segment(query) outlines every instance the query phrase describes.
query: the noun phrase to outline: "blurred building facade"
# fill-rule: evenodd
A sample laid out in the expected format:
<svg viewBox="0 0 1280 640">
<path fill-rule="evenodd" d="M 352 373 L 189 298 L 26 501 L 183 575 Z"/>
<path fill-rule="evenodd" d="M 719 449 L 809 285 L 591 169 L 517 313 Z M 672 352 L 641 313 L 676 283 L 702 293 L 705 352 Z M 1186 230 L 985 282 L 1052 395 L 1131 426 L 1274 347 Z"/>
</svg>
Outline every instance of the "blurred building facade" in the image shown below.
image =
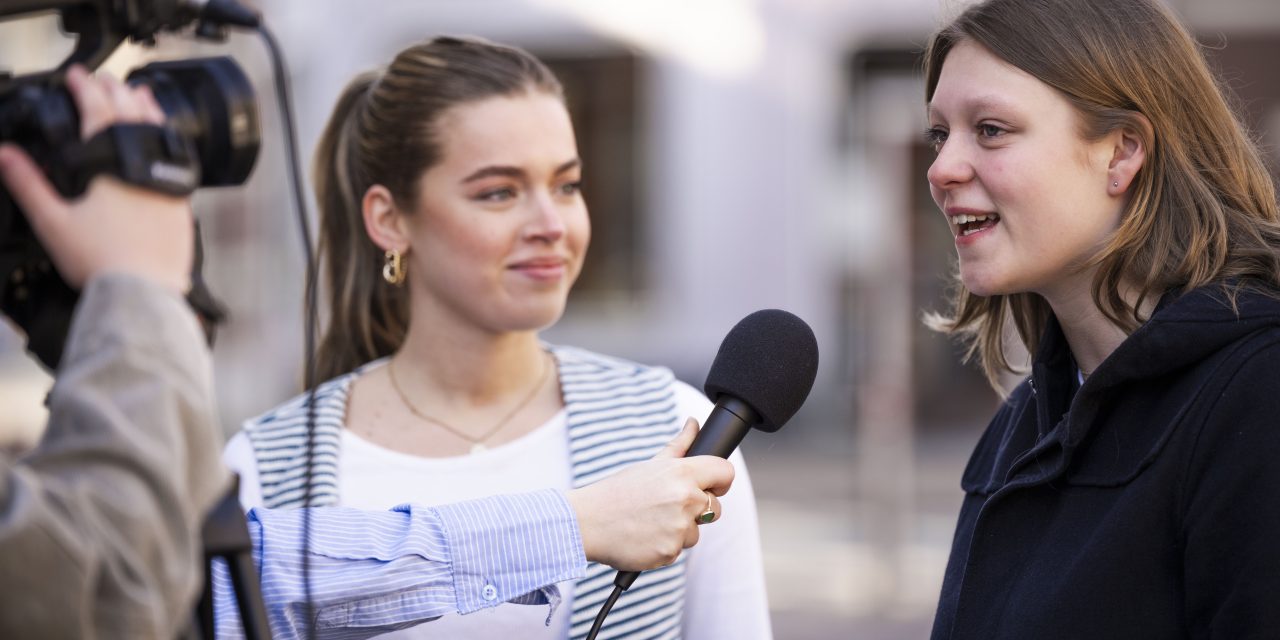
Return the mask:
<svg viewBox="0 0 1280 640">
<path fill-rule="evenodd" d="M 964 6 L 950 0 L 373 0 L 258 0 L 288 56 L 302 155 L 307 159 L 340 89 L 354 74 L 385 62 L 407 44 L 439 34 L 470 34 L 523 46 L 549 62 L 564 80 L 578 131 L 594 237 L 588 266 L 563 319 L 545 337 L 669 367 L 698 387 L 725 332 L 749 311 L 770 306 L 792 310 L 814 326 L 823 356 L 811 401 L 786 430 L 745 443 L 761 503 L 775 630 L 779 638 L 926 636 L 960 497 L 958 479 L 969 450 L 998 400 L 975 370 L 958 364 L 958 349 L 920 324 L 921 311 L 939 308 L 954 254 L 951 237 L 928 195 L 924 174 L 932 156 L 920 137 L 925 125 L 918 55 L 931 30 Z M 227 430 L 300 390 L 302 351 L 302 255 L 267 59 L 257 39 L 235 34 L 225 46 L 196 45 L 170 38 L 155 50 L 124 49 L 107 64 L 118 74 L 150 58 L 233 53 L 250 74 L 262 100 L 263 147 L 254 176 L 243 188 L 198 194 L 195 207 L 205 229 L 207 278 L 232 313 L 214 351 L 220 405 Z M 1170 3 L 1193 27 L 1275 165 L 1280 167 L 1280 4 L 1273 0 L 1174 0 Z M 0 429 L 29 443 L 42 419 L 39 404 L 48 381 L 21 357 L 21 340 L 11 335 L 0 339 L 0 399 L 7 407 Z M 48 23 L 0 26 L 0 66 L 39 67 L 65 49 Z"/>
</svg>

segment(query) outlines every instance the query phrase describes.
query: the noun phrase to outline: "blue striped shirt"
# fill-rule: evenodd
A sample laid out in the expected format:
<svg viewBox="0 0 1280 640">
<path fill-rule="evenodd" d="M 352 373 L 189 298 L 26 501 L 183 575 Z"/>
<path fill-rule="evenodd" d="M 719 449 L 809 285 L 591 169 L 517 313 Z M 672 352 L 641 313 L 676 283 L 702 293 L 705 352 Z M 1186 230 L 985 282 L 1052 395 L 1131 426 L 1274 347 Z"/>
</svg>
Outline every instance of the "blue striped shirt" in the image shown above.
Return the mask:
<svg viewBox="0 0 1280 640">
<path fill-rule="evenodd" d="M 402 505 L 381 513 L 337 507 L 311 509 L 310 576 L 316 638 L 364 638 L 425 622 L 450 613 L 467 614 L 503 603 L 548 604 L 553 612 L 561 597 L 555 583 L 582 577 L 587 566 L 575 515 L 562 492 L 547 490 L 527 494 L 499 496 L 438 507 Z M 277 639 L 302 638 L 307 632 L 301 549 L 304 510 L 253 509 L 249 514 L 249 527 L 272 635 Z M 213 573 L 217 638 L 243 637 L 225 564 L 218 563 Z"/>
</svg>

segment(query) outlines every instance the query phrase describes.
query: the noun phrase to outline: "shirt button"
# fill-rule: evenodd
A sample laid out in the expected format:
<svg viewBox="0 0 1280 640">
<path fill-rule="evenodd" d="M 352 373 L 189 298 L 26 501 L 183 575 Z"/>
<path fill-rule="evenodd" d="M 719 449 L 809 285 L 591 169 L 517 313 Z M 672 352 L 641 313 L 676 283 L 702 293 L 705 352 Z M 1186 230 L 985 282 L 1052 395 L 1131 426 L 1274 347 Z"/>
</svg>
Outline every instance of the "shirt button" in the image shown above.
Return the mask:
<svg viewBox="0 0 1280 640">
<path fill-rule="evenodd" d="M 492 601 L 496 599 L 498 594 L 497 590 L 495 586 L 491 584 L 488 584 L 483 587 L 482 592 L 482 597 L 487 601 Z"/>
</svg>

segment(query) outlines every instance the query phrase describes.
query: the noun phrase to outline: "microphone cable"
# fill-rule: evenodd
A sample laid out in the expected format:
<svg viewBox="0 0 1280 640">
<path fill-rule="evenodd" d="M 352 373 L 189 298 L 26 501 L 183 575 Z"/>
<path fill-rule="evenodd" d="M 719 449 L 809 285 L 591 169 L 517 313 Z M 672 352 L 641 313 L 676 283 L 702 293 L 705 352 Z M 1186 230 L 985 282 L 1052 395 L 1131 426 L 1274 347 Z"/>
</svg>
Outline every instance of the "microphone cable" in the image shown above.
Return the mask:
<svg viewBox="0 0 1280 640">
<path fill-rule="evenodd" d="M 615 578 L 615 585 L 610 595 L 603 604 L 600 609 L 585 640 L 595 640 L 604 623 L 606 617 L 620 596 L 633 582 L 638 573 L 634 573 L 620 572 Z M 625 578 L 630 578 L 625 580 L 625 586 L 623 583 Z"/>
<path fill-rule="evenodd" d="M 293 197 L 305 263 L 304 387 L 307 391 L 307 399 L 303 509 L 302 577 L 306 623 L 306 638 L 315 638 L 315 619 L 310 576 L 310 542 L 311 516 L 310 504 L 313 491 L 313 457 L 317 391 L 315 347 L 318 322 L 317 285 L 317 259 L 313 249 L 310 216 L 304 191 L 297 144 L 293 108 L 287 80 L 288 76 L 283 52 L 273 34 L 263 23 L 259 22 L 257 31 L 266 45 L 272 65 L 273 77 L 282 126 Z"/>
</svg>

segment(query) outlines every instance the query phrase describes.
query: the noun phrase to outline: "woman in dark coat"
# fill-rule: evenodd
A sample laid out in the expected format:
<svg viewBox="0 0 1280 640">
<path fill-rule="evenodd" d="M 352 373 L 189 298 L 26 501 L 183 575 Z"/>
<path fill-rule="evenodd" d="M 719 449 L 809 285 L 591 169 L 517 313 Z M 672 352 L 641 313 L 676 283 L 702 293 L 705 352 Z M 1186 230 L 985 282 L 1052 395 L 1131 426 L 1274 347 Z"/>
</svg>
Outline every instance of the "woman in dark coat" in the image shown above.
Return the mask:
<svg viewBox="0 0 1280 640">
<path fill-rule="evenodd" d="M 961 480 L 965 494 L 933 630 L 933 638 L 1280 638 L 1280 227 L 1274 184 L 1188 33 L 1158 0 L 989 0 L 967 10 L 933 38 L 925 55 L 930 139 L 938 152 L 927 179 L 953 233 L 958 255 L 958 286 L 949 314 L 930 316 L 931 326 L 965 340 L 993 383 L 1013 368 L 1004 346 L 1017 339 L 1033 357 L 1030 375 L 1011 392 L 983 435 Z"/>
</svg>

